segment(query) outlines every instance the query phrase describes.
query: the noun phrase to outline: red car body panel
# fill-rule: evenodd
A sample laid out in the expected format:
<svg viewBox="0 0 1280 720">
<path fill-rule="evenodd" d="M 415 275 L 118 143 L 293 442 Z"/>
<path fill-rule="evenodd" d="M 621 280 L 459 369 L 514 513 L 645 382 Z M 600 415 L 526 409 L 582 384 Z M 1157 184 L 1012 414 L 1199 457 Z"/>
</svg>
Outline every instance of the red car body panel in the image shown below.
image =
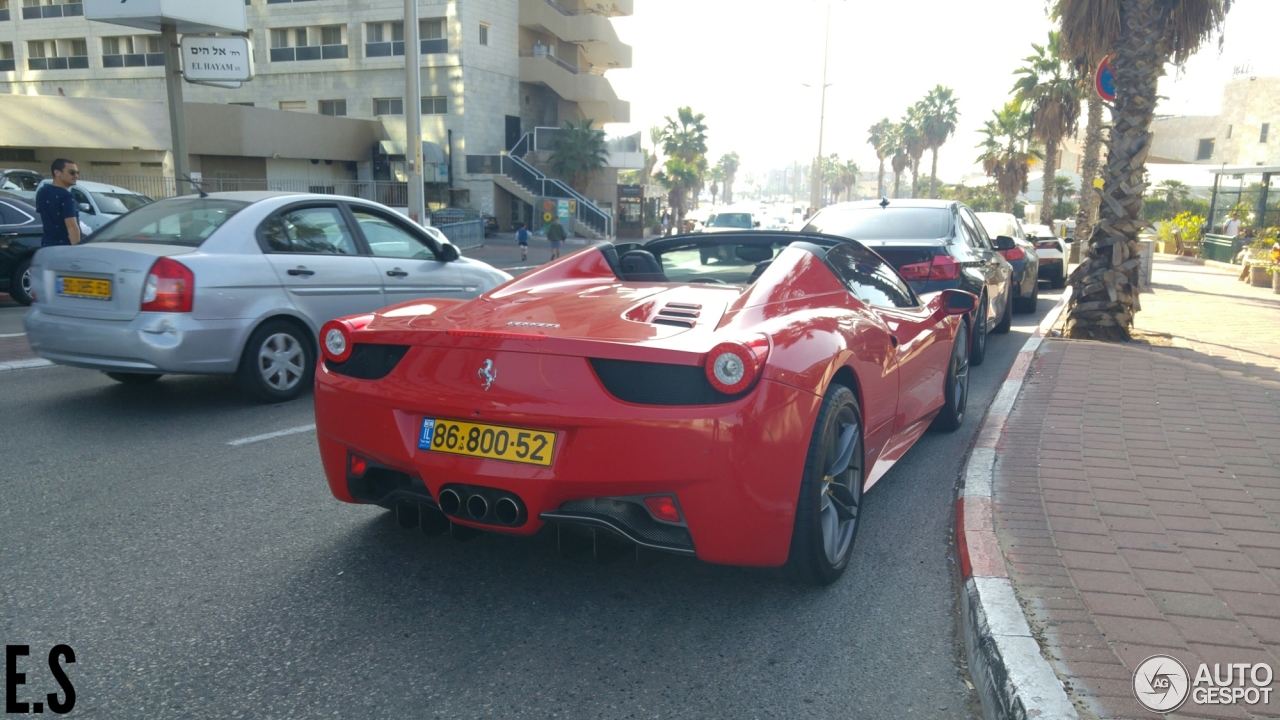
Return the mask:
<svg viewBox="0 0 1280 720">
<path fill-rule="evenodd" d="M 515 493 L 528 508 L 528 520 L 518 527 L 498 528 L 453 517 L 454 523 L 522 535 L 534 534 L 545 524 L 537 517 L 575 499 L 674 494 L 699 559 L 728 565 L 779 566 L 787 560 L 805 455 L 824 391 L 836 380 L 854 384 L 864 414 L 867 487 L 910 448 L 942 406 L 945 377 L 958 318 L 945 312 L 938 297 L 927 298 L 923 308 L 890 311 L 864 306 L 821 259 L 805 249 L 789 247 L 749 286 L 620 282 L 602 251 L 590 247 L 469 301 L 416 301 L 385 309 L 353 335 L 354 342 L 411 346 L 388 376 L 372 381 L 332 373 L 322 360 L 317 371 L 315 400 L 319 445 L 331 491 L 337 499 L 356 503 L 348 488 L 347 463 L 351 453 L 420 479 L 434 499 L 445 484 L 466 484 Z M 701 367 L 715 344 L 757 334 L 766 335 L 771 347 L 760 380 L 745 395 L 719 405 L 633 405 L 610 394 L 587 358 Z M 555 432 L 557 439 L 551 465 L 544 467 L 418 449 L 422 418 L 443 418 Z M 672 302 L 702 306 L 692 329 L 653 323 L 654 315 Z M 498 377 L 486 391 L 476 372 L 490 360 Z"/>
</svg>

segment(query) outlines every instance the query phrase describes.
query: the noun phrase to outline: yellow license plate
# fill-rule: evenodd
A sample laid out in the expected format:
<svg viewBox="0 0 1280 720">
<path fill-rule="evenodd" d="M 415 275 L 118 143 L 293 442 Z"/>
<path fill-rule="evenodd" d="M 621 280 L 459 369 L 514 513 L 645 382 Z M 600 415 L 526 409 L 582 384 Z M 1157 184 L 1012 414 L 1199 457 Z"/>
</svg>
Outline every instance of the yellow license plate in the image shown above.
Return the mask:
<svg viewBox="0 0 1280 720">
<path fill-rule="evenodd" d="M 555 433 L 550 432 L 442 419 L 424 418 L 422 425 L 419 443 L 420 449 L 460 455 L 544 466 L 551 466 L 556 438 Z"/>
<path fill-rule="evenodd" d="M 111 280 L 61 276 L 57 278 L 58 295 L 107 300 L 111 299 L 112 293 Z"/>
</svg>

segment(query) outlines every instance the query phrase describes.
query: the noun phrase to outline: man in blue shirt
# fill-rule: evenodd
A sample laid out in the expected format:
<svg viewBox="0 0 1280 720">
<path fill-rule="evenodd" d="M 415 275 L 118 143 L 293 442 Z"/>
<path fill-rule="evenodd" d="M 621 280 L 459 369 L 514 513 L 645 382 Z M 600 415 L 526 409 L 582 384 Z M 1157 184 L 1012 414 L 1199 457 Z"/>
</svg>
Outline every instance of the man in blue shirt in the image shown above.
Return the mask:
<svg viewBox="0 0 1280 720">
<path fill-rule="evenodd" d="M 42 247 L 78 244 L 81 240 L 79 221 L 79 205 L 69 188 L 77 183 L 79 174 L 78 168 L 74 162 L 60 158 L 51 163 L 53 178 L 52 183 L 40 187 L 36 194 L 35 203 L 43 223 Z"/>
</svg>

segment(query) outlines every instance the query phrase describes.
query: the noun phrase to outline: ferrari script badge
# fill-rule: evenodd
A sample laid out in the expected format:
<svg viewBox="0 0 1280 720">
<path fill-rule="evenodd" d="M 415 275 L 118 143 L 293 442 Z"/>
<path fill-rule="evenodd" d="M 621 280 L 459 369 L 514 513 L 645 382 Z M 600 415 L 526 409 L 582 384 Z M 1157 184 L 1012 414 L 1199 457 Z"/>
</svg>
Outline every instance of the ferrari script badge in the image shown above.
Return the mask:
<svg viewBox="0 0 1280 720">
<path fill-rule="evenodd" d="M 482 367 L 478 370 L 477 374 L 484 382 L 484 390 L 488 390 L 492 384 L 497 379 L 497 375 L 492 359 L 486 359 Z"/>
</svg>

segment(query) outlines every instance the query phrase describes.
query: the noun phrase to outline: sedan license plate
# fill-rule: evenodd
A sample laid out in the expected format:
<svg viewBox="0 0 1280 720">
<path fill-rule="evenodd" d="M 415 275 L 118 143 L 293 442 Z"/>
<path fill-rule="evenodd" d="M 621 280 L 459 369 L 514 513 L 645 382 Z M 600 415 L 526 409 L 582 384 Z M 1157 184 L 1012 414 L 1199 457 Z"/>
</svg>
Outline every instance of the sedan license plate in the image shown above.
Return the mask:
<svg viewBox="0 0 1280 720">
<path fill-rule="evenodd" d="M 66 276 L 58 276 L 57 281 L 57 294 L 61 296 L 106 300 L 110 300 L 112 296 L 112 288 L 110 280 Z"/>
<path fill-rule="evenodd" d="M 474 457 L 501 460 L 550 467 L 556 439 L 556 434 L 551 432 L 442 419 L 424 418 L 419 441 L 419 449 Z"/>
</svg>

